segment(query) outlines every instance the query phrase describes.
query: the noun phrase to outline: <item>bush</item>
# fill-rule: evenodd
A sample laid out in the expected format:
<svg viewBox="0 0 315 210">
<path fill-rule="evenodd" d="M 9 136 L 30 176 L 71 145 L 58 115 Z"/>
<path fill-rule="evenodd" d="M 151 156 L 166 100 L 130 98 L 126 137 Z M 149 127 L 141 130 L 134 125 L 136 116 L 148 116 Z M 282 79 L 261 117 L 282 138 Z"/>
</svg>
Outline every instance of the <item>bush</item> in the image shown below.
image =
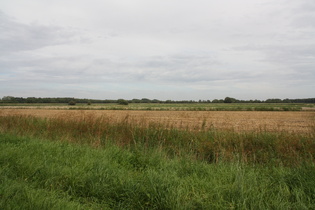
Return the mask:
<svg viewBox="0 0 315 210">
<path fill-rule="evenodd" d="M 73 101 L 69 101 L 68 104 L 69 105 L 76 105 L 76 102 L 72 100 Z"/>
</svg>

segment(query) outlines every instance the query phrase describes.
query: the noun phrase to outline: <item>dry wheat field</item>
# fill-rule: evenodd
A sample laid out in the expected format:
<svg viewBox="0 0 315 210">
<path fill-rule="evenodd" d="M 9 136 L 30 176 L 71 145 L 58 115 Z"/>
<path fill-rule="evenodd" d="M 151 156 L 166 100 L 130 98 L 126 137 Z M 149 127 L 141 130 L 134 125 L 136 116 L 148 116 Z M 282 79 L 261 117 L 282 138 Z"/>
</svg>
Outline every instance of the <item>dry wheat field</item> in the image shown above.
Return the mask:
<svg viewBox="0 0 315 210">
<path fill-rule="evenodd" d="M 145 111 L 123 110 L 54 110 L 32 109 L 18 109 L 0 109 L 0 116 L 13 115 L 21 115 L 34 116 L 44 118 L 58 118 L 73 119 L 73 120 L 85 118 L 91 120 L 100 118 L 100 117 L 108 119 L 114 122 L 125 120 L 131 123 L 135 123 L 142 126 L 147 126 L 153 123 L 161 125 L 170 128 L 176 128 L 193 130 L 210 129 L 214 129 L 238 131 L 262 131 L 281 132 L 308 133 L 314 130 L 315 112 L 307 112 L 303 111 L 297 112 L 278 112 L 274 111 L 270 112 L 266 111 L 199 111 Z"/>
</svg>

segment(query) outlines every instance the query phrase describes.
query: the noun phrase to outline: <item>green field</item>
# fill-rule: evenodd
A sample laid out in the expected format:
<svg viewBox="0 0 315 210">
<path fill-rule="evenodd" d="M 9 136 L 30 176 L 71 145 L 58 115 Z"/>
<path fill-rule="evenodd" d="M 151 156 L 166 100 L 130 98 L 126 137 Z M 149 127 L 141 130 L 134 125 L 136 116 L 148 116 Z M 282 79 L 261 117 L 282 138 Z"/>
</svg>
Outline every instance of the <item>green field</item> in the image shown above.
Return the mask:
<svg viewBox="0 0 315 210">
<path fill-rule="evenodd" d="M 94 104 L 88 105 L 85 103 L 78 103 L 72 107 L 67 104 L 59 103 L 0 103 L 0 107 L 13 107 L 28 108 L 33 107 L 38 108 L 61 109 L 84 109 L 107 110 L 163 110 L 186 111 L 300 111 L 304 108 L 310 108 L 315 110 L 315 104 L 291 103 L 185 103 L 129 103 L 129 105 L 119 105 L 114 103 L 110 103 Z"/>
<path fill-rule="evenodd" d="M 294 167 L 250 165 L 239 162 L 209 164 L 191 159 L 185 156 L 170 158 L 164 152 L 157 149 L 145 150 L 128 150 L 112 145 L 99 149 L 81 145 L 40 140 L 35 138 L 25 138 L 0 134 L 1 161 L 0 186 L 0 209 L 7 209 L 162 209 L 315 209 L 315 169 L 312 165 L 306 166 Z"/>
<path fill-rule="evenodd" d="M 258 132 L 246 132 L 238 133 L 213 129 L 196 131 L 169 129 L 154 123 L 148 127 L 141 127 L 127 121 L 115 122 L 102 118 L 93 119 L 85 118 L 79 120 L 45 119 L 27 116 L 0 116 L 0 209 L 315 209 L 315 167 L 314 163 L 315 149 L 315 126 L 312 133 Z"/>
</svg>

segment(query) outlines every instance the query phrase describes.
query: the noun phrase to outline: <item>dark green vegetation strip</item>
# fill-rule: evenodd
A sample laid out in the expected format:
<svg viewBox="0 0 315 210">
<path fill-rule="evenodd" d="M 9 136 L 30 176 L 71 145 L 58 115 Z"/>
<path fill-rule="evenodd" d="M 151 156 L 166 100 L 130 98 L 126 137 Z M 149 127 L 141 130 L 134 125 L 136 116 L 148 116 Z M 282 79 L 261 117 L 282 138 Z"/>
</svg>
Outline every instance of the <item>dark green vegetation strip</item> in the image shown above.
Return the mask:
<svg viewBox="0 0 315 210">
<path fill-rule="evenodd" d="M 168 110 L 177 111 L 302 111 L 305 107 L 315 109 L 315 104 L 291 103 L 129 103 L 129 105 L 121 105 L 114 103 L 94 103 L 90 105 L 83 103 L 78 103 L 75 105 L 69 106 L 68 104 L 56 103 L 0 103 L 0 107 L 32 108 L 55 109 L 87 110 L 149 110 L 164 111 Z"/>
<path fill-rule="evenodd" d="M 232 208 L 243 209 L 315 209 L 315 169 L 312 164 L 295 167 L 265 167 L 261 165 L 246 165 L 239 162 L 211 164 L 192 160 L 184 156 L 169 158 L 161 149 L 140 150 L 129 150 L 113 145 L 108 145 L 104 148 L 98 149 L 87 146 L 62 142 L 55 142 L 4 134 L 0 134 L 0 209 L 228 209 Z"/>
</svg>

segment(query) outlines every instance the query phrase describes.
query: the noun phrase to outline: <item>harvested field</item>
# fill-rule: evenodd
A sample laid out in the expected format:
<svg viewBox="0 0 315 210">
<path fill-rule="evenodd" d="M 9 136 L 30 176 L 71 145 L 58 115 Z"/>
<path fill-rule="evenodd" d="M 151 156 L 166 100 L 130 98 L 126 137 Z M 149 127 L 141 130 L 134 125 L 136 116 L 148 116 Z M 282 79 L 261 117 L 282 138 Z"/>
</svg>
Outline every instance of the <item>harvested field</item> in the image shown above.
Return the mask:
<svg viewBox="0 0 315 210">
<path fill-rule="evenodd" d="M 151 123 L 156 123 L 169 128 L 177 128 L 193 130 L 210 129 L 217 129 L 239 131 L 262 131 L 281 132 L 304 133 L 309 133 L 313 132 L 315 123 L 315 112 L 274 112 L 232 111 L 156 111 L 108 110 L 55 110 L 33 109 L 18 109 L 0 109 L 0 116 L 9 115 L 26 115 L 44 118 L 64 118 L 68 120 L 82 119 L 85 118 L 91 120 L 96 119 L 100 117 L 112 120 L 113 122 L 125 120 L 131 123 L 136 123 L 143 126 L 147 126 Z"/>
</svg>

